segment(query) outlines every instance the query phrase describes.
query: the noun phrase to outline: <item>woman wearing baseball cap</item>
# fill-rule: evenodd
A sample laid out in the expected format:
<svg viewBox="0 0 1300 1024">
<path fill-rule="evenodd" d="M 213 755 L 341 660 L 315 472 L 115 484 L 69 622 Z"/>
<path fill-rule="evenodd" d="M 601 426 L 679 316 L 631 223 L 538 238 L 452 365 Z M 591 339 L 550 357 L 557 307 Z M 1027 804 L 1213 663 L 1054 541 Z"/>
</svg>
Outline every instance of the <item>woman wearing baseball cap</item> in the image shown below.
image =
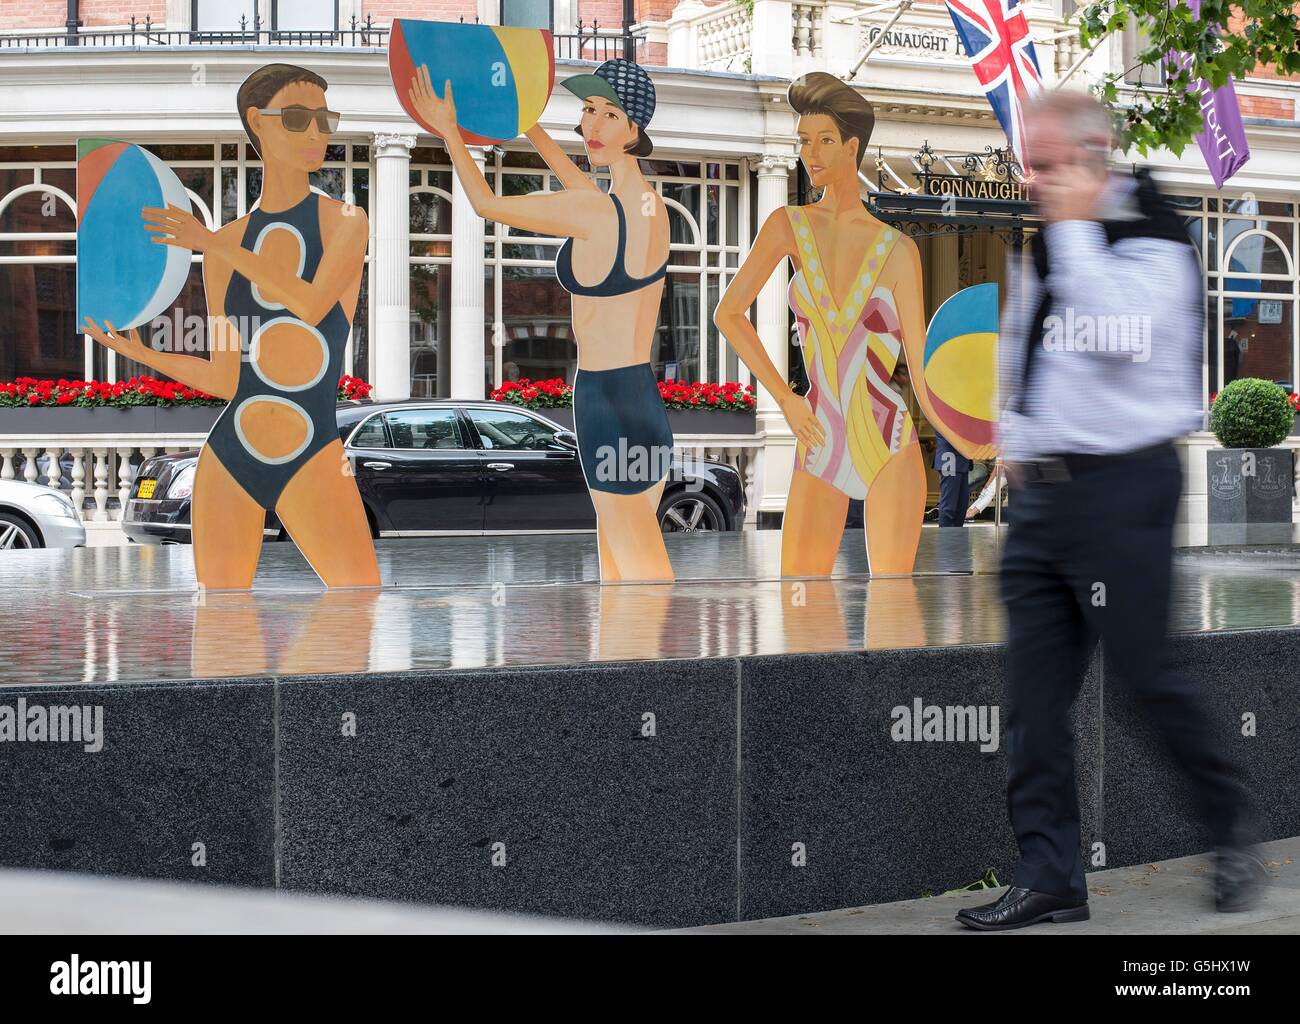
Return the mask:
<svg viewBox="0 0 1300 1024">
<path fill-rule="evenodd" d="M 434 92 L 426 66 L 420 68 L 409 96 L 415 112 L 441 136 L 473 207 L 480 216 L 526 231 L 565 237 L 555 259 L 558 282 L 572 295 L 572 322 L 578 346 L 578 368 L 574 381 L 574 412 L 580 460 L 596 512 L 601 581 L 673 579 L 673 574 L 658 521 L 658 510 L 671 460 L 673 436 L 650 361 L 669 254 L 669 223 L 664 201 L 643 176 L 637 160 L 653 150 L 646 129 L 655 109 L 655 90 L 645 70 L 627 60 L 615 59 L 560 83 L 583 102 L 578 132 L 583 138 L 590 167 L 608 169 L 609 192 L 601 190 L 537 124 L 524 133 L 563 185 L 563 191 L 499 197 L 485 179 L 458 132 L 450 81 L 445 83 L 441 98 Z"/>
</svg>

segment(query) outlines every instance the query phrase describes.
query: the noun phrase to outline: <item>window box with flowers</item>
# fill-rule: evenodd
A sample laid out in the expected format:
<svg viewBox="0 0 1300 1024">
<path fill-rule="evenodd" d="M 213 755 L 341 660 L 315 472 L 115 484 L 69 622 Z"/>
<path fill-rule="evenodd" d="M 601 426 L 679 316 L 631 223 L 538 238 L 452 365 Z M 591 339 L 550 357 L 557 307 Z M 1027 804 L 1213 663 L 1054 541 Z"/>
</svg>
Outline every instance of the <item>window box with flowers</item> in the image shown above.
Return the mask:
<svg viewBox="0 0 1300 1024">
<path fill-rule="evenodd" d="M 672 381 L 659 383 L 660 395 L 668 412 L 669 422 L 674 435 L 707 434 L 752 435 L 756 429 L 755 399 L 752 387 L 733 382 L 720 384 Z M 490 394 L 490 398 L 495 401 L 536 410 L 567 429 L 573 429 L 572 386 L 559 379 L 540 381 L 522 380 L 504 383 Z"/>
<path fill-rule="evenodd" d="M 0 384 L 0 434 L 40 435 L 183 434 L 208 433 L 228 402 L 178 383 L 145 376 L 117 382 L 21 378 Z M 366 399 L 373 388 L 361 380 L 346 376 L 339 381 L 339 400 Z"/>
</svg>

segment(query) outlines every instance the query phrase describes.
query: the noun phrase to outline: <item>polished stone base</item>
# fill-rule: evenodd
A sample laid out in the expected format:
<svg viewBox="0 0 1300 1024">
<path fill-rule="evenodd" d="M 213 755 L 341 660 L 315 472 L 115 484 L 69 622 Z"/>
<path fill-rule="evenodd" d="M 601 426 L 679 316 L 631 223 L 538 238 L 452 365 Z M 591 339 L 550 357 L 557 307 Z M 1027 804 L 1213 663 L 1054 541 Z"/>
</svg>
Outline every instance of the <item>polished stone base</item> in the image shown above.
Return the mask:
<svg viewBox="0 0 1300 1024">
<path fill-rule="evenodd" d="M 5 559 L 1 708 L 74 707 L 101 710 L 96 736 L 69 743 L 31 737 L 0 743 L 0 865 L 243 884 L 669 927 L 761 918 L 921 896 L 967 884 L 991 869 L 1005 882 L 1016 852 L 1005 818 L 1005 720 L 992 530 L 926 531 L 928 576 L 779 581 L 767 540 L 744 535 L 680 538 L 670 550 L 689 580 L 665 586 L 599 586 L 585 578 L 590 537 L 382 544 L 387 586 L 382 593 L 321 593 L 285 545 L 267 549 L 268 571 L 252 594 L 194 594 L 184 583 L 186 548 L 78 552 L 45 575 L 18 574 Z M 1300 577 L 1288 556 L 1223 553 L 1179 558 L 1173 656 L 1208 697 L 1221 742 L 1231 745 L 1259 802 L 1264 839 L 1300 834 L 1300 704 L 1292 666 L 1300 653 Z M 1118 681 L 1096 663 L 1074 709 L 1084 856 L 1097 869 L 1203 850 L 1193 799 Z M 843 563 L 859 558 L 861 534 L 847 538 Z"/>
</svg>

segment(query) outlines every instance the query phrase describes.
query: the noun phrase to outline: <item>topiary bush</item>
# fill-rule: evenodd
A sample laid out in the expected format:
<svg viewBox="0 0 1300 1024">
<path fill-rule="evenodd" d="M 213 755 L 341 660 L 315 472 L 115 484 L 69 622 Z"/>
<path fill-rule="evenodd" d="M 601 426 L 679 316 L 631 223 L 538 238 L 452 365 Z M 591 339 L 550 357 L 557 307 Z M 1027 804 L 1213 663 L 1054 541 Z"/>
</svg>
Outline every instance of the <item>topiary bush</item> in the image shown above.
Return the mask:
<svg viewBox="0 0 1300 1024">
<path fill-rule="evenodd" d="M 1218 394 L 1210 410 L 1209 425 L 1220 444 L 1227 449 L 1268 448 L 1278 444 L 1291 433 L 1295 412 L 1283 387 L 1270 381 L 1256 378 L 1244 378 L 1230 382 Z"/>
</svg>

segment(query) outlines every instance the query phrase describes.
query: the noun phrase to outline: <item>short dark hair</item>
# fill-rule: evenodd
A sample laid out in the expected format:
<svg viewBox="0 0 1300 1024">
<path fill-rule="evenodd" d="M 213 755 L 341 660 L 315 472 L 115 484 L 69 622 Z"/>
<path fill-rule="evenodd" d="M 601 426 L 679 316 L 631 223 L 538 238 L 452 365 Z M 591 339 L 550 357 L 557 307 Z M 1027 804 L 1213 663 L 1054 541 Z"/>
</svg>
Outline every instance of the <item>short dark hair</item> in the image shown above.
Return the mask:
<svg viewBox="0 0 1300 1024">
<path fill-rule="evenodd" d="M 259 157 L 261 156 L 260 144 L 248 121 L 247 112 L 249 108 L 262 108 L 287 85 L 304 82 L 317 86 L 323 90 L 328 88 L 326 80 L 316 73 L 294 65 L 276 63 L 264 66 L 251 73 L 240 86 L 237 96 L 238 112 L 248 137 Z"/>
<path fill-rule="evenodd" d="M 630 153 L 640 158 L 648 157 L 653 152 L 653 144 L 645 128 L 633 122 L 629 119 L 629 123 L 637 130 L 637 141 L 632 145 L 625 147 L 625 152 Z M 574 126 L 573 130 L 582 137 L 581 124 Z"/>
<path fill-rule="evenodd" d="M 874 112 L 871 103 L 845 82 L 826 72 L 811 72 L 792 82 L 786 95 L 793 109 L 801 116 L 819 114 L 829 116 L 837 126 L 843 143 L 852 138 L 858 139 L 858 154 L 859 166 L 866 155 L 867 146 L 874 128 Z"/>
</svg>

